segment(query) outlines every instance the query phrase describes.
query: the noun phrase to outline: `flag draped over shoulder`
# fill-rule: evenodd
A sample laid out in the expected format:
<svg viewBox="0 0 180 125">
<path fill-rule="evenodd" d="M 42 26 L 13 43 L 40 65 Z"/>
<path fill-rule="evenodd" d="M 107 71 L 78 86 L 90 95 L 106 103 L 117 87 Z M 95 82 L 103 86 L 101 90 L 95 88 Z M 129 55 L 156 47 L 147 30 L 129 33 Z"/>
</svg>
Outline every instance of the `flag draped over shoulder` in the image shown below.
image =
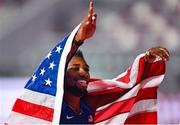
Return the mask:
<svg viewBox="0 0 180 125">
<path fill-rule="evenodd" d="M 41 124 L 45 125 L 46 124 L 52 124 L 56 125 L 60 123 L 59 122 L 61 111 L 61 107 L 63 95 L 64 74 L 66 66 L 66 59 L 71 48 L 72 42 L 77 31 L 79 27 L 78 25 L 73 31 L 73 32 L 69 34 L 55 46 L 55 47 L 47 56 L 42 62 L 37 69 L 33 75 L 27 83 L 24 88 L 24 92 L 21 96 L 17 98 L 11 112 L 7 122 L 9 124 L 29 124 L 27 125 Z"/>
<path fill-rule="evenodd" d="M 157 112 L 156 108 L 157 90 L 158 86 L 162 81 L 164 77 L 165 69 L 165 63 L 160 60 L 155 61 L 154 63 L 150 65 L 145 78 L 143 75 L 145 69 L 144 54 L 140 54 L 135 60 L 132 66 L 125 72 L 118 76 L 118 77 L 111 80 L 104 80 L 96 79 L 89 83 L 88 88 L 88 93 L 87 100 L 92 100 L 98 98 L 99 102 L 98 103 L 99 105 L 95 112 L 94 120 L 95 124 L 112 124 L 145 123 L 157 123 Z M 66 60 L 67 56 L 70 51 L 73 39 L 79 27 L 78 25 L 72 33 L 66 36 L 63 40 L 58 43 L 55 47 L 47 56 L 40 65 L 37 70 L 30 79 L 27 83 L 24 89 L 22 96 L 18 97 L 13 107 L 8 120 L 7 123 L 12 124 L 52 124 L 56 125 L 59 124 L 63 95 L 64 74 L 67 64 Z"/>
</svg>

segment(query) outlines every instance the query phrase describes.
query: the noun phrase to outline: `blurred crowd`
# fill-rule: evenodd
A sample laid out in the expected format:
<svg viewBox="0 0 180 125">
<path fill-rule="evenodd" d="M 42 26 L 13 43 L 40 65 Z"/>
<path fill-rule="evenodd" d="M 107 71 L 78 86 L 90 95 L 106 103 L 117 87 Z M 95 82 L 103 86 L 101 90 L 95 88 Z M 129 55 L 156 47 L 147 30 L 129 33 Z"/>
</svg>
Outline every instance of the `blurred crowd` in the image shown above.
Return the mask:
<svg viewBox="0 0 180 125">
<path fill-rule="evenodd" d="M 179 55 L 180 51 L 180 0 L 135 0 L 137 1 L 129 0 L 114 0 L 110 1 L 106 0 L 95 1 L 95 10 L 98 15 L 97 29 L 96 33 L 89 43 L 85 44 L 82 48 L 91 67 L 91 74 L 96 77 L 110 78 L 114 77 L 124 70 L 130 65 L 137 54 L 145 52 L 149 48 L 155 46 L 164 46 L 170 51 L 171 55 L 170 61 L 168 63 L 166 83 L 168 83 L 165 89 L 169 86 L 173 90 L 179 89 L 180 70 L 177 68 L 180 61 Z M 88 1 L 78 0 L 69 1 L 63 0 L 0 0 L 0 59 L 1 57 L 0 66 L 0 76 L 27 76 L 31 75 L 34 69 L 48 52 L 54 45 L 56 41 L 72 30 L 83 18 L 87 12 Z M 103 57 L 100 61 L 99 56 Z M 112 63 L 110 60 L 116 60 Z M 113 70 L 115 72 L 108 72 Z"/>
<path fill-rule="evenodd" d="M 137 54 L 145 52 L 149 48 L 155 46 L 164 46 L 170 51 L 171 55 L 170 61 L 168 63 L 166 83 L 168 83 L 165 89 L 169 86 L 173 91 L 180 88 L 178 82 L 180 79 L 180 70 L 177 68 L 180 61 L 179 55 L 180 51 L 180 1 L 178 0 L 114 0 L 110 1 L 106 0 L 95 1 L 95 10 L 98 15 L 97 29 L 96 33 L 89 43 L 85 44 L 82 48 L 91 67 L 91 74 L 96 77 L 110 78 L 114 77 L 124 70 L 130 65 Z M 31 75 L 34 69 L 48 52 L 54 45 L 56 41 L 72 30 L 83 18 L 87 12 L 88 1 L 78 0 L 69 1 L 63 0 L 0 0 L 0 59 L 1 57 L 0 66 L 0 76 L 27 76 Z M 110 60 L 116 60 L 112 63 Z M 102 57 L 101 61 L 98 57 Z M 108 72 L 113 70 L 115 72 Z"/>
<path fill-rule="evenodd" d="M 98 16 L 97 25 L 97 30 L 93 38 L 89 39 L 81 48 L 83 50 L 85 57 L 91 68 L 90 70 L 92 77 L 111 78 L 116 77 L 118 74 L 123 72 L 132 63 L 134 58 L 139 54 L 144 52 L 148 49 L 155 46 L 162 46 L 167 48 L 170 52 L 170 60 L 167 64 L 167 71 L 165 79 L 160 88 L 162 95 L 160 92 L 160 98 L 164 98 L 165 101 L 168 102 L 169 95 L 174 95 L 173 98 L 176 98 L 175 94 L 171 93 L 179 93 L 180 87 L 179 80 L 180 82 L 180 72 L 179 68 L 180 60 L 180 0 L 100 0 L 94 0 L 95 6 L 95 10 Z M 0 0 L 0 74 L 0 78 L 9 77 L 7 78 L 16 77 L 30 77 L 40 62 L 58 41 L 60 39 L 73 29 L 77 25 L 78 25 L 85 15 L 86 15 L 88 7 L 88 0 L 70 0 L 72 1 L 64 0 Z M 177 105 L 180 104 L 178 101 Z"/>
</svg>

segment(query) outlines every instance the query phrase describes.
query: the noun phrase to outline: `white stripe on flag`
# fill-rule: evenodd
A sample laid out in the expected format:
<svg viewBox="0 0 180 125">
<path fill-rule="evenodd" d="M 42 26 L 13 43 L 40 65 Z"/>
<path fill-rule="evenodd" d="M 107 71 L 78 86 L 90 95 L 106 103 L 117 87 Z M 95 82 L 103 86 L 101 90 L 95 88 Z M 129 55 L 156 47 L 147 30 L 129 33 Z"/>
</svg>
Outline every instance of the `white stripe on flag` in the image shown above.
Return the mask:
<svg viewBox="0 0 180 125">
<path fill-rule="evenodd" d="M 115 101 L 111 103 L 108 103 L 108 104 L 98 108 L 97 111 L 102 110 L 113 104 L 123 100 L 129 99 L 136 96 L 140 86 L 140 84 L 139 84 L 132 89 L 126 94 L 122 96 L 118 99 Z"/>
<path fill-rule="evenodd" d="M 41 93 L 26 89 L 24 89 L 24 91 L 23 95 L 22 95 L 19 97 L 18 98 L 28 102 L 44 106 L 51 108 L 54 108 L 54 98 L 55 100 L 54 96 L 53 96 L 46 94 Z"/>
<path fill-rule="evenodd" d="M 147 78 L 140 83 L 138 84 L 142 84 L 143 88 L 146 88 L 158 86 L 162 81 L 163 80 L 165 75 L 164 74 L 162 75 L 154 76 Z M 118 88 L 116 87 L 125 88 L 130 88 L 133 86 L 129 85 L 131 86 L 127 85 L 130 83 L 127 84 L 122 82 L 111 80 L 101 80 L 103 81 L 99 81 L 99 82 L 103 82 L 108 85 L 109 84 L 110 84 L 109 87 L 110 85 L 113 87 L 109 88 L 108 89 Z M 105 88 L 104 87 L 100 88 L 102 89 L 98 88 L 96 89 L 100 90 Z M 90 89 L 90 93 L 92 91 L 92 92 L 96 90 L 91 90 Z M 97 83 L 95 84 L 98 84 L 98 82 L 97 80 Z M 95 89 L 94 87 L 93 89 Z"/>
<path fill-rule="evenodd" d="M 131 68 L 131 73 L 130 73 L 130 83 L 127 83 L 130 84 L 131 86 L 134 86 L 136 84 L 136 81 L 138 76 L 138 72 L 139 72 L 139 64 L 141 63 L 139 62 L 141 57 L 143 57 L 145 55 L 145 53 L 138 55 L 137 58 L 135 60 L 132 66 L 132 68 Z M 131 84 L 132 84 L 132 85 Z"/>
<path fill-rule="evenodd" d="M 156 111 L 157 109 L 157 105 L 156 107 L 157 103 L 157 99 L 149 99 L 147 100 L 143 100 L 136 102 L 132 108 L 132 110 L 130 112 L 129 117 L 138 113 L 148 111 Z"/>
<path fill-rule="evenodd" d="M 140 58 L 144 56 L 146 54 L 145 53 L 138 55 L 136 59 L 135 59 L 131 69 L 131 73 L 133 70 L 135 77 L 131 75 L 131 77 L 130 75 L 131 80 L 137 77 L 138 70 L 137 70 L 139 67 L 139 62 Z M 126 71 L 115 78 L 111 80 L 116 80 L 126 75 L 127 71 L 126 69 Z M 136 81 L 132 81 L 130 82 L 134 82 Z"/>
<path fill-rule="evenodd" d="M 144 88 L 146 88 L 158 86 L 160 84 L 164 77 L 164 75 L 159 75 L 161 76 L 155 76 L 147 79 L 143 81 L 142 82 L 142 83 L 140 83 L 132 89 L 126 94 L 120 97 L 120 98 L 113 102 L 98 108 L 97 111 L 102 110 L 113 104 L 118 102 L 121 101 L 131 98 L 136 96 L 138 91 L 139 91 L 140 87 L 140 85 L 142 86 L 142 84 L 144 84 L 146 85 L 142 87 Z"/>
<path fill-rule="evenodd" d="M 115 80 L 114 81 L 120 78 L 125 76 L 126 75 L 128 70 L 124 71 L 126 72 L 120 74 L 120 75 L 113 79 L 111 80 Z"/>
<path fill-rule="evenodd" d="M 64 90 L 63 91 L 64 85 L 64 76 L 66 60 L 69 52 L 70 52 L 73 39 L 74 39 L 74 37 L 80 26 L 80 23 L 72 32 L 68 38 L 62 54 L 61 56 L 61 60 L 59 62 L 58 74 L 57 79 L 57 88 L 55 100 L 54 113 L 53 118 L 52 125 L 58 125 L 59 123 L 61 112 L 61 106 L 62 108 L 61 104 L 62 105 Z"/>
<path fill-rule="evenodd" d="M 144 54 L 142 54 L 138 56 L 135 60 L 132 66 L 130 73 L 130 79 L 129 83 L 119 82 L 121 81 L 115 81 L 118 79 L 121 77 L 122 77 L 127 74 L 127 71 L 115 78 L 111 80 L 107 79 L 108 80 L 100 80 L 94 81 L 88 85 L 88 89 L 87 87 L 88 93 L 99 91 L 106 90 L 104 89 L 108 90 L 119 87 L 122 88 L 132 88 L 136 83 L 139 67 L 139 62 L 140 58 L 144 56 Z M 164 73 L 163 75 L 154 76 L 149 78 L 147 78 L 140 83 L 143 85 L 145 85 L 144 88 L 152 87 L 157 86 L 161 83 L 164 77 Z M 101 85 L 103 82 L 103 86 Z"/>
<path fill-rule="evenodd" d="M 12 125 L 11 123 L 12 121 L 13 125 L 50 125 L 51 125 L 51 122 L 46 121 L 44 120 L 29 116 L 22 114 L 21 114 L 11 111 L 11 113 L 8 119 L 8 121 L 9 125 Z"/>
<path fill-rule="evenodd" d="M 131 116 L 141 112 L 150 112 L 155 111 L 157 110 L 156 103 L 156 99 L 149 99 L 147 100 L 143 100 L 135 103 L 135 104 L 131 110 L 130 112 L 126 113 L 119 114 L 115 116 L 114 116 L 111 118 L 101 122 L 100 122 L 95 125 L 101 125 L 108 124 L 115 125 L 120 124 L 124 124 L 125 120 L 129 117 L 131 117 Z"/>
<path fill-rule="evenodd" d="M 108 90 L 119 87 L 122 88 L 129 88 L 133 87 L 128 85 L 128 84 L 122 82 L 111 80 L 96 80 L 98 81 L 94 81 L 88 84 L 88 88 L 87 89 L 88 93 L 91 93 L 99 91 Z M 103 82 L 103 86 L 102 84 Z"/>
<path fill-rule="evenodd" d="M 142 81 L 141 83 L 143 86 L 143 88 L 146 88 L 158 86 L 163 80 L 165 75 L 163 74 L 164 75 L 155 76 L 148 78 Z"/>
</svg>

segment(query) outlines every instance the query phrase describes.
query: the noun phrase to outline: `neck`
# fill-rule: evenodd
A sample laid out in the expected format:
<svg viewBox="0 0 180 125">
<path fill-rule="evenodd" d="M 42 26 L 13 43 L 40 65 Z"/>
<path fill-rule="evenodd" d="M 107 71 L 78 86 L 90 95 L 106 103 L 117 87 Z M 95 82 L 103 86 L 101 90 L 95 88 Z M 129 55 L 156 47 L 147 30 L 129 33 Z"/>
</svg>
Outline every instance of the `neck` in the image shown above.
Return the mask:
<svg viewBox="0 0 180 125">
<path fill-rule="evenodd" d="M 81 98 L 77 96 L 76 96 L 71 93 L 67 91 L 65 91 L 64 95 L 64 99 L 68 104 L 75 112 L 80 113 L 81 112 L 80 105 L 80 100 Z"/>
</svg>

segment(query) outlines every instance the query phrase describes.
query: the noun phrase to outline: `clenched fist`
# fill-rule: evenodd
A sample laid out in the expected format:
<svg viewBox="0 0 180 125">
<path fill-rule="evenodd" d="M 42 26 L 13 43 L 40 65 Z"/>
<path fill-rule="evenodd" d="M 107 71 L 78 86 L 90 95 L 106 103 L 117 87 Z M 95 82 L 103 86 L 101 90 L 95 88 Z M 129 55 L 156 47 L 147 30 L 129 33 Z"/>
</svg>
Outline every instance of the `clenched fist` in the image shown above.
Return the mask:
<svg viewBox="0 0 180 125">
<path fill-rule="evenodd" d="M 160 47 L 152 47 L 154 48 L 150 48 L 146 53 L 145 57 L 145 61 L 149 63 L 153 63 L 154 62 L 156 58 L 160 57 L 163 61 L 168 61 L 170 56 L 169 52 L 166 48 Z"/>
</svg>

